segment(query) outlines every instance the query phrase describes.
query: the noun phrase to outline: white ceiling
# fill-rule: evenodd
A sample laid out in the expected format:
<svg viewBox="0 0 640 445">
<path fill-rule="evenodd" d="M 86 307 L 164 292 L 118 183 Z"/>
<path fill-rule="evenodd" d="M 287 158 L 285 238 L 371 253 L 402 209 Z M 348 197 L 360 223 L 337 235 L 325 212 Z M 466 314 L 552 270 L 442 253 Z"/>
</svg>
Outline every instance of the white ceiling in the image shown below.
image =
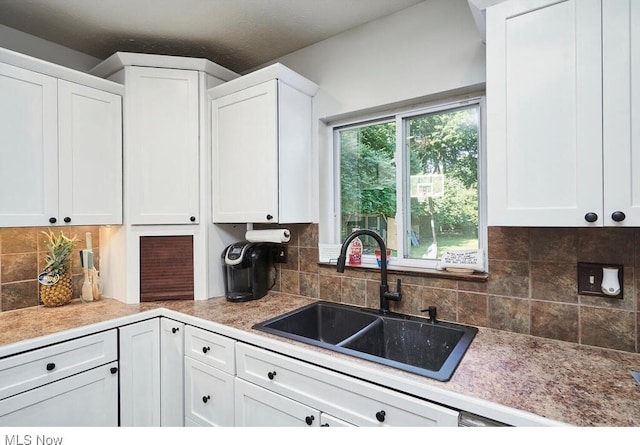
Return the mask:
<svg viewBox="0 0 640 445">
<path fill-rule="evenodd" d="M 357 26 L 417 4 L 424 0 L 0 0 L 0 24 L 65 46 L 103 60 L 117 51 L 139 52 L 197 57 L 204 57 L 241 74 L 269 61 Z"/>
</svg>

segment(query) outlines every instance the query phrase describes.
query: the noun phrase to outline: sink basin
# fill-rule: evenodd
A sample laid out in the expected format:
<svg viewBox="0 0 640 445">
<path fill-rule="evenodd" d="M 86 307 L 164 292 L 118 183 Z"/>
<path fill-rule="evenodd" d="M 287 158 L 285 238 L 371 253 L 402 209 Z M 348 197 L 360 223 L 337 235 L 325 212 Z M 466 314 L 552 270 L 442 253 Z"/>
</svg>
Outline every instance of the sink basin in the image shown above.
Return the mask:
<svg viewBox="0 0 640 445">
<path fill-rule="evenodd" d="M 378 319 L 376 315 L 339 305 L 319 302 L 288 313 L 255 326 L 253 328 L 305 342 L 312 341 L 319 344 L 330 344 L 334 345 L 350 337 Z"/>
<path fill-rule="evenodd" d="M 459 324 L 439 321 L 434 323 L 426 319 L 393 313 L 381 314 L 374 310 L 327 302 L 317 302 L 255 325 L 255 329 L 350 355 L 442 381 L 446 381 L 450 379 L 477 332 L 477 328 Z"/>
</svg>

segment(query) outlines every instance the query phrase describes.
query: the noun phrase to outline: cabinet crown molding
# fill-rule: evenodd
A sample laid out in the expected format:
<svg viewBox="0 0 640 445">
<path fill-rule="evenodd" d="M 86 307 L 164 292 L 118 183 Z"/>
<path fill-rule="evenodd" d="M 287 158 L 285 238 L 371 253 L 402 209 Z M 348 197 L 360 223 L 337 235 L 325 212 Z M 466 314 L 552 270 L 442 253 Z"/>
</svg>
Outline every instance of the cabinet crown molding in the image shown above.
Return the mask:
<svg viewBox="0 0 640 445">
<path fill-rule="evenodd" d="M 236 79 L 207 90 L 211 99 L 216 99 L 241 90 L 275 79 L 279 80 L 307 95 L 313 98 L 319 89 L 318 85 L 302 76 L 279 62 L 242 76 Z"/>
<path fill-rule="evenodd" d="M 204 72 L 224 81 L 229 81 L 239 77 L 238 74 L 207 59 L 187 57 L 125 52 L 116 52 L 93 68 L 89 73 L 96 76 L 106 78 L 127 66 L 136 66 L 162 68 L 166 68 L 185 69 Z"/>
</svg>

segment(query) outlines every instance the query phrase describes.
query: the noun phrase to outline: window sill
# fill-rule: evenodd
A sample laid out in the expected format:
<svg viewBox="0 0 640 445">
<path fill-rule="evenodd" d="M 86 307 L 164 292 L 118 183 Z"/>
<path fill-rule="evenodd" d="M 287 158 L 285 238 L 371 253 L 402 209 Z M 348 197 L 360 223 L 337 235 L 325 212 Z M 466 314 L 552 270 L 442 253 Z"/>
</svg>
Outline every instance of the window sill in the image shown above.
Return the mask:
<svg viewBox="0 0 640 445">
<path fill-rule="evenodd" d="M 399 273 L 412 276 L 421 276 L 434 278 L 458 280 L 459 281 L 465 281 L 484 282 L 488 280 L 489 274 L 485 272 L 479 272 L 467 273 L 453 272 L 444 270 L 430 269 L 407 266 L 403 266 L 389 265 L 386 270 L 391 273 Z M 363 264 L 359 266 L 346 265 L 344 269 L 355 270 L 363 270 L 380 269 L 376 264 Z M 323 262 L 318 262 L 318 265 L 336 267 L 335 263 Z"/>
</svg>

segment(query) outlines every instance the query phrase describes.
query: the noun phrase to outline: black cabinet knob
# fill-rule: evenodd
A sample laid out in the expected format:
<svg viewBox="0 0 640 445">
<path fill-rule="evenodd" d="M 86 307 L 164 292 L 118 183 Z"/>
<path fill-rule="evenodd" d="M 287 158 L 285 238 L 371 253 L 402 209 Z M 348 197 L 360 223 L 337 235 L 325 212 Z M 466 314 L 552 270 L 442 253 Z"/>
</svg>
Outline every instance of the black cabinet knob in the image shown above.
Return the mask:
<svg viewBox="0 0 640 445">
<path fill-rule="evenodd" d="M 276 375 L 276 371 L 270 371 L 272 372 L 268 372 L 267 377 L 268 375 L 269 380 L 273 380 Z"/>
<path fill-rule="evenodd" d="M 57 218 L 53 217 L 50 217 L 49 219 L 49 223 L 54 224 L 57 222 Z"/>
<path fill-rule="evenodd" d="M 174 334 L 178 332 L 179 330 L 179 328 L 175 327 L 172 328 L 172 333 Z"/>
<path fill-rule="evenodd" d="M 66 223 L 70 223 L 71 222 L 71 218 L 67 216 L 68 217 L 64 217 L 63 221 Z"/>
<path fill-rule="evenodd" d="M 584 217 L 586 221 L 592 223 L 597 221 L 598 217 L 598 216 L 596 213 L 592 212 L 588 212 Z"/>
<path fill-rule="evenodd" d="M 46 368 L 47 371 L 51 371 L 55 369 L 55 363 L 47 363 Z"/>
<path fill-rule="evenodd" d="M 202 349 L 202 351 L 205 355 L 210 349 L 210 347 L 209 346 L 204 346 Z"/>
<path fill-rule="evenodd" d="M 384 422 L 386 414 L 384 410 L 382 410 L 376 413 L 376 419 L 380 422 Z"/>
<path fill-rule="evenodd" d="M 116 367 L 111 367 L 110 369 L 110 373 L 112 374 L 116 374 L 118 370 L 118 368 Z"/>
<path fill-rule="evenodd" d="M 322 427 L 330 427 L 330 424 L 326 423 L 324 424 L 319 425 Z"/>
<path fill-rule="evenodd" d="M 270 221 L 274 218 L 273 215 L 269 214 L 267 214 L 266 217 L 267 220 Z"/>
<path fill-rule="evenodd" d="M 204 396 L 202 398 L 203 403 L 207 403 L 210 399 L 210 396 L 208 395 Z"/>
<path fill-rule="evenodd" d="M 620 211 L 616 211 L 612 213 L 611 218 L 616 222 L 621 222 L 625 220 L 626 216 L 624 212 Z"/>
<path fill-rule="evenodd" d="M 315 419 L 316 418 L 313 415 L 305 417 L 305 421 L 308 426 L 312 425 L 312 424 Z"/>
<path fill-rule="evenodd" d="M 196 221 L 196 217 L 195 216 L 191 216 L 190 219 L 191 222 L 195 222 Z"/>
</svg>

